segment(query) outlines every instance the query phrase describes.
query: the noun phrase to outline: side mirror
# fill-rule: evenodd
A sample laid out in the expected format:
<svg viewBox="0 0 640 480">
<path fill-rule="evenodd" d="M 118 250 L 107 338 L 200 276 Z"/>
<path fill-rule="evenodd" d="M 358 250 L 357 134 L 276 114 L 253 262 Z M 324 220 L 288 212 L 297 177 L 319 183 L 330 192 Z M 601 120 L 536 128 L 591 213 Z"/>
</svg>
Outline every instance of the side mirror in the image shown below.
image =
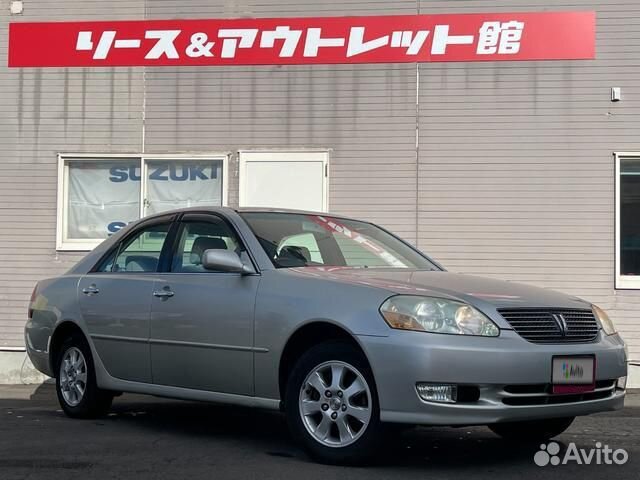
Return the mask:
<svg viewBox="0 0 640 480">
<path fill-rule="evenodd" d="M 255 273 L 252 267 L 245 265 L 237 254 L 232 251 L 221 249 L 209 249 L 204 252 L 202 256 L 202 266 L 207 270 L 226 272 L 240 273 L 244 275 Z"/>
</svg>

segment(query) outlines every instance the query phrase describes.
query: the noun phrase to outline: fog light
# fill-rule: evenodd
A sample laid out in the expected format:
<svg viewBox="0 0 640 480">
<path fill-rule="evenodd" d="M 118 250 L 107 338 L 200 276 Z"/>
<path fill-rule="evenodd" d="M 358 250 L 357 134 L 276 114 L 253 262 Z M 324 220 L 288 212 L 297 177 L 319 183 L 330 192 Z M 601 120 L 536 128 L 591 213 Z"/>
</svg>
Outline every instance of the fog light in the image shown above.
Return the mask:
<svg viewBox="0 0 640 480">
<path fill-rule="evenodd" d="M 422 400 L 430 402 L 445 403 L 456 403 L 457 399 L 457 386 L 453 385 L 445 385 L 421 383 L 417 383 L 416 388 L 419 395 Z"/>
<path fill-rule="evenodd" d="M 626 389 L 627 380 L 627 376 L 623 376 L 623 377 L 618 378 L 616 386 L 617 389 L 624 390 Z"/>
</svg>

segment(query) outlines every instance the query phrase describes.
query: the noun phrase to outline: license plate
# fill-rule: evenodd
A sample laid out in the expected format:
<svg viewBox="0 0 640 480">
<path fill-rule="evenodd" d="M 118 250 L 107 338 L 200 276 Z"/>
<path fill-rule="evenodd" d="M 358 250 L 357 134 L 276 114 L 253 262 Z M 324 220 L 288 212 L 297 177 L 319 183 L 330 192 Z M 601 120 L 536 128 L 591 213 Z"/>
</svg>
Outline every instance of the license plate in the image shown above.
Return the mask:
<svg viewBox="0 0 640 480">
<path fill-rule="evenodd" d="M 595 358 L 591 356 L 576 357 L 572 356 L 559 356 L 552 359 L 552 377 L 553 393 L 579 393 L 595 390 Z"/>
</svg>

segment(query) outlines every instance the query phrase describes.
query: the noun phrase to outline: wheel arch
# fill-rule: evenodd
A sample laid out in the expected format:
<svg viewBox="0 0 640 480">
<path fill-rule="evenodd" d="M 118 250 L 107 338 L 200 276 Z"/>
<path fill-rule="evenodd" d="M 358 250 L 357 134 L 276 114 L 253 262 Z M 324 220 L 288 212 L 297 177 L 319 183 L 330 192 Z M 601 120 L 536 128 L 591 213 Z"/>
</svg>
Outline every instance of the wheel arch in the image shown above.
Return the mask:
<svg viewBox="0 0 640 480">
<path fill-rule="evenodd" d="M 58 373 L 56 368 L 60 353 L 60 348 L 65 339 L 71 335 L 76 333 L 82 336 L 86 341 L 86 337 L 79 325 L 72 321 L 67 320 L 60 323 L 55 329 L 51 337 L 49 345 L 49 359 L 52 373 L 54 377 L 57 377 Z"/>
<path fill-rule="evenodd" d="M 287 382 L 296 361 L 306 351 L 313 346 L 323 342 L 332 341 L 343 341 L 355 347 L 363 356 L 370 367 L 371 364 L 364 350 L 354 335 L 343 327 L 326 320 L 317 320 L 305 324 L 299 327 L 288 339 L 280 356 L 278 371 L 278 381 L 280 397 L 284 401 Z"/>
</svg>

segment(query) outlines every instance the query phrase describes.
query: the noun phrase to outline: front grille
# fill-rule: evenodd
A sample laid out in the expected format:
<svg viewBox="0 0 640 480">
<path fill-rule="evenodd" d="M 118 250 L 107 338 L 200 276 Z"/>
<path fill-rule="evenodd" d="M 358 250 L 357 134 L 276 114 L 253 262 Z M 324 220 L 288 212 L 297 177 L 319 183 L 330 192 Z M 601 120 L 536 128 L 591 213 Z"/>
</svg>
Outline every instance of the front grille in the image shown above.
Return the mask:
<svg viewBox="0 0 640 480">
<path fill-rule="evenodd" d="M 596 339 L 599 328 L 598 324 L 591 310 L 567 309 L 544 309 L 523 308 L 519 309 L 499 309 L 498 311 L 520 336 L 530 342 L 542 344 L 557 343 L 589 343 Z M 560 317 L 564 318 L 565 329 L 562 322 Z"/>
</svg>

